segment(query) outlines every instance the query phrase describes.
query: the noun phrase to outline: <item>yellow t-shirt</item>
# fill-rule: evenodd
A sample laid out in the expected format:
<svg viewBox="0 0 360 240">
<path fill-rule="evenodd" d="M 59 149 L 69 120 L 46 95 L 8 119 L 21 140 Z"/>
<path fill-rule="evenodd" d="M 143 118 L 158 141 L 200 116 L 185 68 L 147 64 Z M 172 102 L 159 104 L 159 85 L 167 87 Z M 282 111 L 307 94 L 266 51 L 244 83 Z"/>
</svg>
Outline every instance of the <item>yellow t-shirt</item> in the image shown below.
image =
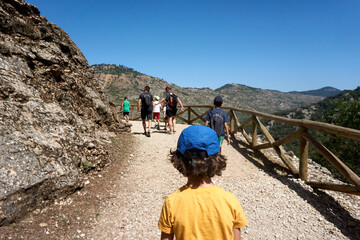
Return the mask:
<svg viewBox="0 0 360 240">
<path fill-rule="evenodd" d="M 233 239 L 233 229 L 244 227 L 248 222 L 240 203 L 236 197 L 232 193 L 228 192 L 217 186 L 194 188 L 185 185 L 181 188 L 167 197 L 163 206 L 158 225 L 161 231 L 168 234 L 174 233 L 177 240 L 208 240 L 220 239 L 222 240 Z"/>
</svg>

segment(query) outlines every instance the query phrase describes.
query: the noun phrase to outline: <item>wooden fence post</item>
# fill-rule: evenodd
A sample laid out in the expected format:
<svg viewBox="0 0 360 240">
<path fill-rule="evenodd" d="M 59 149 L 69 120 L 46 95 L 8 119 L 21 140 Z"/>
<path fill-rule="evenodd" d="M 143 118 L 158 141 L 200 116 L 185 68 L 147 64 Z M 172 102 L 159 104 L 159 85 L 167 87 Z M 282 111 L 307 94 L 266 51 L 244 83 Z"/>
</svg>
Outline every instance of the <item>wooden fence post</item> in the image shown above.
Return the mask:
<svg viewBox="0 0 360 240">
<path fill-rule="evenodd" d="M 188 111 L 188 120 L 187 124 L 190 124 L 191 120 L 191 113 L 190 108 L 192 107 L 187 107 Z"/>
<path fill-rule="evenodd" d="M 251 146 L 253 149 L 256 145 L 257 147 L 257 124 L 255 118 L 257 116 L 253 115 L 252 116 L 252 141 Z"/>
<path fill-rule="evenodd" d="M 302 180 L 307 181 L 308 181 L 308 141 L 303 137 L 304 133 L 307 133 L 307 128 L 301 127 L 300 143 L 300 156 L 299 171 L 299 175 Z"/>
<path fill-rule="evenodd" d="M 230 132 L 233 132 L 235 128 L 234 124 L 235 126 L 235 122 L 234 113 L 231 109 L 230 114 Z"/>
</svg>

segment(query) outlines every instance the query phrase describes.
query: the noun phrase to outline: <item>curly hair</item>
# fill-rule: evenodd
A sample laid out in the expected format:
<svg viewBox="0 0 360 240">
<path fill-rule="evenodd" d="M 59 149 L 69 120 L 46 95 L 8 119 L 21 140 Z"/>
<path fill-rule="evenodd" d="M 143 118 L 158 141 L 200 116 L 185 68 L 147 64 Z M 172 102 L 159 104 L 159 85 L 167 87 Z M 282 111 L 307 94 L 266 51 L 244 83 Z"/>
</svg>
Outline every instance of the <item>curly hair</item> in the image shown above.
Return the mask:
<svg viewBox="0 0 360 240">
<path fill-rule="evenodd" d="M 225 170 L 227 158 L 224 155 L 220 154 L 211 155 L 211 156 L 203 158 L 191 159 L 187 158 L 177 150 L 175 151 L 170 151 L 169 159 L 175 168 L 182 174 L 186 177 L 190 176 L 207 177 L 212 177 L 216 174 L 220 173 L 221 171 Z"/>
</svg>

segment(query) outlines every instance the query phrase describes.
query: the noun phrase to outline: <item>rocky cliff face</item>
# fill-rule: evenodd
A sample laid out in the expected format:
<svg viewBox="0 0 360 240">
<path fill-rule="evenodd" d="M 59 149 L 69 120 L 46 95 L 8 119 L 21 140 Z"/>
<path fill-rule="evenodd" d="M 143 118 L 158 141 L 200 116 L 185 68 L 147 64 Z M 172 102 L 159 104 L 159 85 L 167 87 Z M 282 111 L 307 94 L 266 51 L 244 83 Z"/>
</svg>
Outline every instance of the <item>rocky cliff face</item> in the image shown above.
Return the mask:
<svg viewBox="0 0 360 240">
<path fill-rule="evenodd" d="M 21 0 L 0 0 L 0 7 L 0 225 L 11 222 L 33 208 L 42 204 L 46 200 L 57 198 L 73 191 L 82 185 L 82 178 L 84 169 L 101 167 L 107 162 L 107 154 L 104 145 L 115 132 L 130 131 L 117 117 L 114 106 L 107 102 L 100 86 L 82 53 L 65 32 L 42 16 L 37 8 Z"/>
</svg>

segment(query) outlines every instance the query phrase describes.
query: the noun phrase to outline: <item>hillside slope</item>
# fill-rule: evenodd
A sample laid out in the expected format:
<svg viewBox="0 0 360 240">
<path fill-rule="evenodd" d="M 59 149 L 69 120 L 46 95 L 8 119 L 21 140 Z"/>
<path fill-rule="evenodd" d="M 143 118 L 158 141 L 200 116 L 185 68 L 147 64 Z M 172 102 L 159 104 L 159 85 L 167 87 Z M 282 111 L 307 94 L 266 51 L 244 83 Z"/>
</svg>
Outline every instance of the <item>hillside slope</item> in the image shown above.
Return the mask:
<svg viewBox="0 0 360 240">
<path fill-rule="evenodd" d="M 286 93 L 278 91 L 254 88 L 239 84 L 227 84 L 222 87 L 215 90 L 208 88 L 184 88 L 167 82 L 162 79 L 145 75 L 126 67 L 122 66 L 107 64 L 99 64 L 91 66 L 94 71 L 97 78 L 103 83 L 106 93 L 111 100 L 116 103 L 121 103 L 124 96 L 126 96 L 131 100 L 136 100 L 147 84 L 151 87 L 151 92 L 155 95 L 163 96 L 165 86 L 170 85 L 179 96 L 184 104 L 212 104 L 214 97 L 220 94 L 224 99 L 224 105 L 239 108 L 259 111 L 269 113 L 281 110 L 289 109 L 317 102 L 325 98 L 321 96 L 316 96 L 298 93 Z"/>
</svg>

